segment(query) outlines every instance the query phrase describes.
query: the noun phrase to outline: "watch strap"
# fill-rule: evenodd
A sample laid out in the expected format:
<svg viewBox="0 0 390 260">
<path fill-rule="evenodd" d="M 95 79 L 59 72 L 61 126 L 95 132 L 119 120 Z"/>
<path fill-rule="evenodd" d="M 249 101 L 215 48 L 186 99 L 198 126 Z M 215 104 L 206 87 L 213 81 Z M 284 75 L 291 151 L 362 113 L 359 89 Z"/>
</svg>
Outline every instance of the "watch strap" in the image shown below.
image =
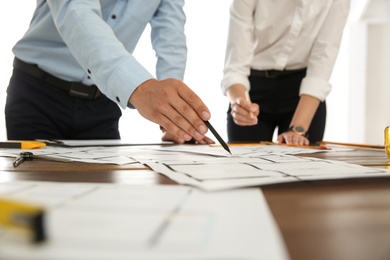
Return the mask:
<svg viewBox="0 0 390 260">
<path fill-rule="evenodd" d="M 306 137 L 306 138 L 308 137 L 308 133 L 306 129 L 305 128 L 300 126 L 295 126 L 293 125 L 289 127 L 288 130 L 288 131 L 292 131 L 301 135 L 302 136 Z"/>
</svg>

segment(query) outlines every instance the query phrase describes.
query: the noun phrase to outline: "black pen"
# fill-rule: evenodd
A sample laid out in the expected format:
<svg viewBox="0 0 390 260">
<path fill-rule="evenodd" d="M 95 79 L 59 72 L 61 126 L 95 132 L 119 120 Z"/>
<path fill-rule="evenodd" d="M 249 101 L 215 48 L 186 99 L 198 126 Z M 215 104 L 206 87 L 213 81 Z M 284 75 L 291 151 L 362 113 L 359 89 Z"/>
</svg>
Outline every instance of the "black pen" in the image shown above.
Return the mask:
<svg viewBox="0 0 390 260">
<path fill-rule="evenodd" d="M 213 134 L 222 146 L 223 148 L 231 154 L 231 152 L 227 144 L 226 143 L 217 132 L 214 128 L 209 122 L 210 121 L 204 121 L 204 122 L 209 129 Z"/>
</svg>

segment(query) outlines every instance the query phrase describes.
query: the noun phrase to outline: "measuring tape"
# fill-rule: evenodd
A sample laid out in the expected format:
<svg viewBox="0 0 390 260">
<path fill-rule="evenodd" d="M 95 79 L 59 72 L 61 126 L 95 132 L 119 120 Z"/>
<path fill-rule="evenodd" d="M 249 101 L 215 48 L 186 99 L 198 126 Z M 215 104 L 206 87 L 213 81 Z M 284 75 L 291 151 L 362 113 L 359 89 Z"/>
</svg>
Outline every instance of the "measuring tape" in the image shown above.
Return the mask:
<svg viewBox="0 0 390 260">
<path fill-rule="evenodd" d="M 22 202 L 2 197 L 0 197 L 0 228 L 6 228 L 26 236 L 32 241 L 30 242 L 38 243 L 44 241 L 46 237 L 44 227 L 44 210 L 42 207 L 29 203 Z"/>
</svg>

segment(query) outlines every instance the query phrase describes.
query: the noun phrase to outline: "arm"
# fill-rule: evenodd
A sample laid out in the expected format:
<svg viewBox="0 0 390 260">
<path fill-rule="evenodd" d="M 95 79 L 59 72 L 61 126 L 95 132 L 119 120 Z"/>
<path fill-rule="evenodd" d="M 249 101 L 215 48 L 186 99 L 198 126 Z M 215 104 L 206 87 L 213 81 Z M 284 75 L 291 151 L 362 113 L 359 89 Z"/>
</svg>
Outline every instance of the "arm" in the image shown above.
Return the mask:
<svg viewBox="0 0 390 260">
<path fill-rule="evenodd" d="M 308 129 L 320 102 L 317 98 L 307 95 L 303 94 L 301 96 L 290 125 L 293 126 L 301 126 L 306 129 Z M 292 131 L 288 131 L 283 133 L 278 136 L 278 143 L 284 143 L 298 145 L 309 145 L 309 140 L 305 137 L 298 134 Z"/>
<path fill-rule="evenodd" d="M 53 0 L 48 0 L 47 2 L 56 27 L 59 33 L 73 56 L 88 75 L 105 95 L 123 108 L 127 107 L 129 98 L 132 93 L 140 84 L 153 77 L 126 49 L 116 36 L 110 26 L 106 23 L 102 17 L 100 0 L 80 0 L 76 1 L 66 0 L 61 1 Z"/>
<path fill-rule="evenodd" d="M 290 125 L 301 126 L 308 129 L 320 102 L 323 101 L 330 91 L 331 87 L 328 82 L 339 50 L 341 40 L 349 9 L 349 0 L 335 0 L 331 7 L 325 20 L 316 38 L 309 59 L 307 73 L 301 84 L 300 93 L 300 100 L 297 107 Z M 278 142 L 284 142 L 288 144 L 310 144 L 308 139 L 290 131 L 282 134 L 278 136 Z"/>
<path fill-rule="evenodd" d="M 184 0 L 162 0 L 150 23 L 151 25 L 151 38 L 153 49 L 155 50 L 157 59 L 156 70 L 157 79 L 161 79 L 174 78 L 179 80 L 183 80 L 186 66 L 187 56 L 187 52 L 186 37 L 184 33 L 184 29 L 186 18 L 183 8 L 184 4 Z"/>
<path fill-rule="evenodd" d="M 48 4 L 57 28 L 72 54 L 104 94 L 124 108 L 131 102 L 145 118 L 156 123 L 185 140 L 195 139 L 200 140 L 204 138 L 207 128 L 203 121 L 210 119 L 210 112 L 204 104 L 184 83 L 172 80 L 157 81 L 139 64 L 118 39 L 110 27 L 102 18 L 100 2 L 96 0 L 63 1 L 49 0 Z"/>
<path fill-rule="evenodd" d="M 156 72 L 157 78 L 162 80 L 172 78 L 164 82 L 174 81 L 171 79 L 183 80 L 187 55 L 186 38 L 184 32 L 184 27 L 186 19 L 183 9 L 184 4 L 184 0 L 166 0 L 162 1 L 151 22 L 151 34 L 152 44 L 157 56 Z M 166 121 L 166 123 L 160 123 L 162 132 L 162 140 L 167 141 L 173 141 L 177 143 L 184 143 L 195 139 L 198 144 L 210 144 L 215 142 L 204 135 L 203 129 L 196 130 L 184 122 L 178 129 L 172 125 L 174 121 L 172 119 Z M 188 122 L 192 122 L 188 118 L 192 117 L 195 121 L 192 126 L 197 128 L 204 123 L 196 114 L 191 115 L 191 113 L 183 111 L 181 114 Z M 172 99 L 166 109 L 174 118 L 177 108 L 169 107 L 177 104 L 177 100 Z M 190 92 L 187 86 L 181 82 L 177 81 L 176 84 L 190 95 L 195 96 L 195 94 Z M 191 137 L 183 133 L 184 129 L 190 129 Z M 137 108 L 141 113 L 143 110 L 139 104 Z M 154 107 L 156 114 L 158 113 L 159 107 Z M 188 106 L 188 104 L 183 103 L 183 106 Z M 194 111 L 194 107 L 188 109 Z M 155 90 L 160 92 L 160 89 Z M 180 95 L 178 98 L 182 98 Z"/>
<path fill-rule="evenodd" d="M 255 9 L 257 1 L 253 0 L 245 1 L 237 0 L 232 3 L 230 10 L 230 20 L 228 34 L 228 38 L 225 57 L 225 61 L 224 76 L 222 82 L 222 92 L 229 97 L 230 102 L 232 109 L 232 115 L 236 124 L 241 125 L 253 125 L 257 124 L 257 116 L 259 113 L 259 105 L 251 103 L 248 92 L 250 88 L 248 77 L 250 69 L 250 65 L 253 55 L 253 32 L 254 28 L 253 13 Z"/>
</svg>

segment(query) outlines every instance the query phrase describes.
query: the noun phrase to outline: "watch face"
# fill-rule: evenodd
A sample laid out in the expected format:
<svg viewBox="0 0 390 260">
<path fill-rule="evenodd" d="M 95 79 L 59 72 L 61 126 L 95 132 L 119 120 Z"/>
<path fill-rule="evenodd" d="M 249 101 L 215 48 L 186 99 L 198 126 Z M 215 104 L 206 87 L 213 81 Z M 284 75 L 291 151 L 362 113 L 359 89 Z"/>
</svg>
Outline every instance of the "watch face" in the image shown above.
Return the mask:
<svg viewBox="0 0 390 260">
<path fill-rule="evenodd" d="M 299 133 L 305 133 L 306 131 L 303 127 L 299 126 L 295 126 L 293 130 Z"/>
</svg>

